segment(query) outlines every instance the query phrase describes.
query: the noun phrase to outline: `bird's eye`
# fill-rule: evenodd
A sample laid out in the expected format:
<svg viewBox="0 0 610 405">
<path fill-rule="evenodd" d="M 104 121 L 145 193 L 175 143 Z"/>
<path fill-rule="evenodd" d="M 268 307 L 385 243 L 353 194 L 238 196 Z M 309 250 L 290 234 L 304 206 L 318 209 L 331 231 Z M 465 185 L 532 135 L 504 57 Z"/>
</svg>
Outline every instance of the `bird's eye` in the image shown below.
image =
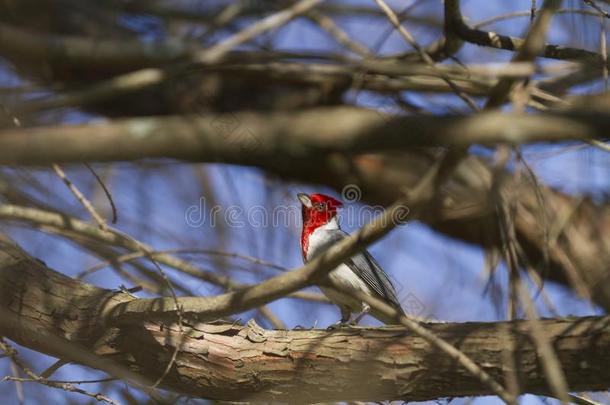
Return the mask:
<svg viewBox="0 0 610 405">
<path fill-rule="evenodd" d="M 323 211 L 325 209 L 325 205 L 322 203 L 314 203 L 313 206 L 316 210 L 321 211 Z"/>
</svg>

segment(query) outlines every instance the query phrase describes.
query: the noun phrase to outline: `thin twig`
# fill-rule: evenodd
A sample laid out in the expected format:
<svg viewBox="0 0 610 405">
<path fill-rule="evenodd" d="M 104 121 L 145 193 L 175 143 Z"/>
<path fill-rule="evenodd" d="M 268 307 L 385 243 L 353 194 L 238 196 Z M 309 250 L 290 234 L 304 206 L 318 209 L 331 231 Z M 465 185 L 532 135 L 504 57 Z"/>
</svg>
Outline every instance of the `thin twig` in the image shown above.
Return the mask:
<svg viewBox="0 0 610 405">
<path fill-rule="evenodd" d="M 594 9 L 600 14 L 600 16 L 607 18 L 610 18 L 610 14 L 592 0 L 583 0 L 585 4 Z"/>
<path fill-rule="evenodd" d="M 231 252 L 226 252 L 217 250 L 190 248 L 180 248 L 174 249 L 157 250 L 152 253 L 153 256 L 163 254 L 186 254 L 191 255 L 195 254 L 206 255 L 211 255 L 241 259 L 256 264 L 265 266 L 280 271 L 286 271 L 290 270 L 287 268 L 268 261 L 247 255 Z M 118 256 L 95 265 L 77 274 L 74 278 L 81 279 L 105 267 L 117 262 L 121 263 L 135 260 L 144 256 L 145 252 L 132 252 Z"/>
<path fill-rule="evenodd" d="M 477 111 L 479 109 L 474 100 L 460 90 L 454 82 L 448 77 L 437 69 L 434 61 L 422 46 L 420 46 L 411 34 L 401 23 L 395 12 L 386 4 L 384 0 L 374 0 L 380 8 L 386 15 L 388 19 L 404 39 L 419 53 L 422 60 L 438 73 L 441 78 L 449 85 L 458 97 L 462 99 L 473 111 Z"/>
<path fill-rule="evenodd" d="M 522 11 L 512 12 L 500 15 L 494 16 L 484 20 L 482 20 L 472 25 L 473 28 L 483 28 L 483 27 L 507 20 L 522 17 L 531 17 L 531 10 L 526 11 Z M 584 10 L 576 8 L 566 8 L 557 10 L 556 14 L 578 14 L 580 15 L 597 17 L 599 13 L 589 10 Z"/>
<path fill-rule="evenodd" d="M 53 169 L 57 175 L 64 183 L 76 198 L 87 211 L 95 221 L 98 225 L 100 229 L 104 231 L 108 231 L 108 226 L 106 222 L 96 210 L 91 203 L 78 188 L 74 183 L 70 181 L 61 167 L 57 164 L 52 164 Z"/>
<path fill-rule="evenodd" d="M 101 187 L 110 204 L 112 213 L 112 218 L 111 223 L 116 225 L 118 218 L 118 212 L 111 193 L 105 184 L 105 183 L 88 162 L 84 162 L 84 164 L 89 170 L 96 180 Z"/>
<path fill-rule="evenodd" d="M 605 405 L 600 402 L 591 399 L 583 395 L 569 394 L 570 401 L 575 404 L 578 405 Z"/>
<path fill-rule="evenodd" d="M 530 321 L 530 330 L 532 338 L 536 345 L 546 377 L 553 392 L 556 396 L 564 404 L 568 404 L 570 401 L 568 394 L 569 390 L 565 375 L 560 362 L 550 341 L 544 330 L 538 322 L 539 318 L 533 302 L 523 282 L 520 279 L 519 286 L 519 296 L 524 307 L 527 316 Z"/>
<path fill-rule="evenodd" d="M 15 386 L 16 394 L 20 405 L 24 405 L 25 403 L 25 396 L 23 387 L 23 383 L 20 381 L 16 381 Z M 11 373 L 13 374 L 13 378 L 19 378 L 19 368 L 14 359 L 11 359 L 10 363 Z"/>
<path fill-rule="evenodd" d="M 86 380 L 47 380 L 52 383 L 63 384 L 76 384 L 74 385 L 83 384 L 95 384 L 107 382 L 117 381 L 117 379 L 115 378 L 102 378 L 104 379 Z M 21 381 L 28 382 L 36 382 L 36 380 L 27 378 L 20 378 Z"/>
<path fill-rule="evenodd" d="M 41 377 L 28 368 L 18 357 L 17 351 L 13 348 L 0 337 L 0 347 L 12 360 L 29 378 L 22 378 L 10 376 L 5 376 L 1 381 L 29 382 L 33 382 L 69 392 L 78 393 L 92 398 L 98 401 L 102 401 L 112 405 L 120 405 L 120 403 L 103 394 L 90 392 L 79 388 L 70 383 L 52 381 Z"/>
<path fill-rule="evenodd" d="M 199 63 L 205 64 L 209 64 L 217 62 L 232 49 L 268 31 L 284 25 L 296 17 L 308 11 L 324 0 L 301 0 L 285 10 L 275 13 L 247 27 L 241 31 L 225 39 L 221 42 L 208 49 L 198 52 L 193 56 L 192 60 Z"/>
<path fill-rule="evenodd" d="M 569 391 L 564 374 L 556 354 L 540 326 L 534 304 L 521 279 L 519 274 L 517 249 L 518 245 L 514 223 L 515 211 L 516 206 L 509 207 L 510 203 L 501 197 L 499 215 L 501 234 L 504 246 L 505 261 L 509 269 L 511 292 L 512 312 L 513 317 L 516 312 L 516 307 L 519 301 L 530 321 L 530 330 L 532 338 L 540 354 L 541 362 L 548 382 L 554 394 L 565 403 L 569 402 L 567 395 Z"/>
<path fill-rule="evenodd" d="M 591 145 L 594 146 L 606 152 L 610 152 L 610 145 L 604 142 L 603 142 L 596 140 L 588 140 L 590 141 L 586 141 Z"/>
<path fill-rule="evenodd" d="M 166 284 L 169 290 L 174 303 L 176 312 L 178 317 L 177 323 L 181 339 L 187 338 L 184 333 L 182 319 L 183 321 L 183 309 L 178 302 L 178 298 L 172 283 L 166 273 L 154 257 L 154 251 L 150 248 L 129 235 L 114 229 L 108 229 L 113 233 L 133 242 L 140 249 L 156 268 Z M 151 388 L 157 388 L 167 375 L 174 364 L 178 353 L 182 346 L 182 342 L 176 345 L 176 346 L 168 364 L 162 374 L 153 384 Z"/>
<path fill-rule="evenodd" d="M 350 38 L 348 34 L 332 20 L 333 19 L 316 10 L 311 10 L 305 15 L 309 18 L 323 30 L 332 36 L 335 40 L 338 43 L 351 51 L 364 58 L 369 58 L 374 56 L 372 52 L 364 45 Z"/>
</svg>

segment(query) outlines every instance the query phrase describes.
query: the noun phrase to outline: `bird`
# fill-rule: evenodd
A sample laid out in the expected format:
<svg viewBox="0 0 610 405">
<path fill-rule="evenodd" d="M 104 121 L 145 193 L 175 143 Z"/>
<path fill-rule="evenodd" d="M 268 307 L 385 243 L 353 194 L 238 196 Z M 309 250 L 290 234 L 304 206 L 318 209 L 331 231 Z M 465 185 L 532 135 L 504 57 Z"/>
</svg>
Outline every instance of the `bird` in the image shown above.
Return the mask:
<svg viewBox="0 0 610 405">
<path fill-rule="evenodd" d="M 302 206 L 302 229 L 300 242 L 303 261 L 306 263 L 322 253 L 335 243 L 348 237 L 348 233 L 342 230 L 337 217 L 338 209 L 343 206 L 342 202 L 328 195 L 317 193 L 310 194 L 298 193 L 297 197 Z M 401 315 L 405 314 L 398 299 L 395 287 L 388 276 L 369 252 L 365 250 L 350 258 L 329 272 L 327 277 L 336 283 L 350 289 L 354 289 L 375 297 L 383 301 L 399 311 Z M 395 323 L 394 319 L 388 317 L 371 308 L 368 304 L 352 296 L 329 287 L 323 278 L 317 285 L 330 301 L 339 307 L 341 314 L 341 318 L 334 326 L 356 325 L 368 313 L 386 324 Z M 355 318 L 351 319 L 352 314 L 356 314 Z"/>
</svg>

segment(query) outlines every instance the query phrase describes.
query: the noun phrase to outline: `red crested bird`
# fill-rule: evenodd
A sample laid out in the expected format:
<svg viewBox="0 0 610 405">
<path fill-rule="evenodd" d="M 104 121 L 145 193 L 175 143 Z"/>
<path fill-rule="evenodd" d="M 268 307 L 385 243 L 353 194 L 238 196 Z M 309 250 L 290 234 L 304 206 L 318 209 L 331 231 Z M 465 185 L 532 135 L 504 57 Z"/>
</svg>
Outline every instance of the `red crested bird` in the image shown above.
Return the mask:
<svg viewBox="0 0 610 405">
<path fill-rule="evenodd" d="M 322 194 L 314 194 L 309 195 L 300 192 L 297 196 L 302 205 L 302 222 L 301 244 L 303 260 L 306 262 L 323 252 L 335 243 L 350 235 L 341 229 L 337 217 L 337 210 L 344 205 L 335 198 Z M 355 289 L 382 300 L 404 314 L 400 304 L 394 287 L 388 276 L 367 250 L 355 255 L 328 273 L 328 277 L 333 281 L 348 288 Z M 376 318 L 387 324 L 392 323 L 393 320 L 371 309 L 369 305 L 356 298 L 323 285 L 323 280 L 319 286 L 323 293 L 335 304 L 340 307 L 341 315 L 340 325 L 350 323 L 357 324 L 362 317 L 369 312 Z M 356 317 L 350 322 L 351 313 L 357 313 Z"/>
</svg>

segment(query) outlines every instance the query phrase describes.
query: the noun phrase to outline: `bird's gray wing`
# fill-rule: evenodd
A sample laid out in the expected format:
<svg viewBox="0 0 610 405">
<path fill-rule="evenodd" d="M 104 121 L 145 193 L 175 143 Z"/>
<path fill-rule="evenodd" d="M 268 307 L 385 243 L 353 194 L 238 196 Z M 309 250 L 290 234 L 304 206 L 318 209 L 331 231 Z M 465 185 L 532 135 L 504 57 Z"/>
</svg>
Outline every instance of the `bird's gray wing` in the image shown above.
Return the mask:
<svg viewBox="0 0 610 405">
<path fill-rule="evenodd" d="M 404 313 L 396 294 L 395 288 L 388 276 L 368 251 L 366 250 L 346 260 L 345 263 L 353 272 L 365 282 L 368 287 L 383 299 L 399 309 Z M 328 240 L 323 249 L 319 250 L 325 250 L 333 244 L 349 236 L 350 235 L 340 229 L 330 231 Z"/>
<path fill-rule="evenodd" d="M 367 285 L 370 288 L 382 298 L 392 304 L 399 309 L 402 309 L 396 293 L 395 288 L 388 276 L 368 251 L 365 251 L 349 259 L 346 263 Z"/>
</svg>

